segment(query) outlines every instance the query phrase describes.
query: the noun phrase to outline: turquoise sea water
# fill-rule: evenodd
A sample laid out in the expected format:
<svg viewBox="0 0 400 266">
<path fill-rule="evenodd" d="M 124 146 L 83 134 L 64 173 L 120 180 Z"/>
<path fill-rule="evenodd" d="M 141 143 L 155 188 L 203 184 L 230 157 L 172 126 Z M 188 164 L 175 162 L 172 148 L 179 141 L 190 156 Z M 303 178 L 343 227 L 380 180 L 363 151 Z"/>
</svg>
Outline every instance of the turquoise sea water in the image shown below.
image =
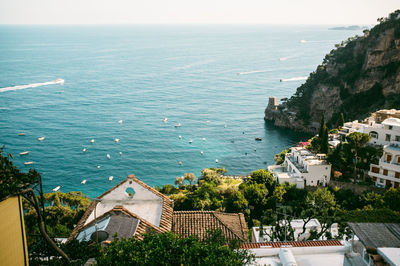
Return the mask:
<svg viewBox="0 0 400 266">
<path fill-rule="evenodd" d="M 0 92 L 0 145 L 5 145 L 5 151 L 15 154 L 14 163 L 24 171 L 32 167 L 42 173 L 45 193 L 59 185 L 62 191 L 80 190 L 91 196 L 96 196 L 125 178 L 129 174 L 134 174 L 150 185 L 160 185 L 173 182 L 175 178 L 188 171 L 199 175 L 202 168 L 225 166 L 231 174 L 245 174 L 273 163 L 273 155 L 301 140 L 306 140 L 308 136 L 276 128 L 264 122 L 263 115 L 269 96 L 289 97 L 304 80 L 297 80 L 313 71 L 335 44 L 360 32 L 352 31 L 329 31 L 327 26 L 172 26 L 0 26 L 0 88 L 46 82 L 61 78 L 65 80 L 65 85 L 48 85 Z M 34 165 L 24 166 L 26 161 L 33 161 Z M 29 155 L 19 156 L 22 151 L 29 151 Z M 115 176 L 112 182 L 107 181 L 109 176 Z M 263 138 L 261 142 L 256 142 L 255 137 Z M 45 140 L 40 142 L 36 139 L 43 136 Z M 84 185 L 80 184 L 84 178 L 88 182 Z M 182 127 L 174 128 L 179 122 Z M 27 135 L 18 136 L 22 131 Z M 291 78 L 295 80 L 279 82 Z"/>
</svg>

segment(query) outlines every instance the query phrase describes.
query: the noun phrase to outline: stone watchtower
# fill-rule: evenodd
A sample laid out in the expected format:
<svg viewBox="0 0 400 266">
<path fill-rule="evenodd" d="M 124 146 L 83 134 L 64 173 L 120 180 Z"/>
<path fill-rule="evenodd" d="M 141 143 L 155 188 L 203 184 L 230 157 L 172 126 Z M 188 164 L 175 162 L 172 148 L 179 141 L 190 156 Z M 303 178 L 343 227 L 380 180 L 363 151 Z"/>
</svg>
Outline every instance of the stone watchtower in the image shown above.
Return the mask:
<svg viewBox="0 0 400 266">
<path fill-rule="evenodd" d="M 278 107 L 277 98 L 273 96 L 272 96 L 270 97 L 269 98 L 268 104 L 267 106 L 267 110 L 272 111 L 277 111 L 278 109 Z"/>
<path fill-rule="evenodd" d="M 278 106 L 279 106 L 277 102 L 277 98 L 273 96 L 272 95 L 269 99 L 268 104 L 265 110 L 265 115 L 264 119 L 267 120 L 273 120 L 275 119 L 275 115 L 278 111 Z"/>
</svg>

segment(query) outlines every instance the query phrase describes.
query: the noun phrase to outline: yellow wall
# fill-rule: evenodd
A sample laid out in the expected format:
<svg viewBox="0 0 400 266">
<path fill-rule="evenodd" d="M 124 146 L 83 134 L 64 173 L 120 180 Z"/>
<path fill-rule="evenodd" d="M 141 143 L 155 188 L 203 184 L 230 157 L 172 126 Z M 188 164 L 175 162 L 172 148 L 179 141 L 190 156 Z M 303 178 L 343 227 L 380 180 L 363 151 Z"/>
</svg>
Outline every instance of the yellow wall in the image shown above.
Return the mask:
<svg viewBox="0 0 400 266">
<path fill-rule="evenodd" d="M 24 225 L 22 203 L 22 198 L 19 196 L 14 196 L 0 202 L 0 265 L 28 265 L 28 257 Z"/>
</svg>

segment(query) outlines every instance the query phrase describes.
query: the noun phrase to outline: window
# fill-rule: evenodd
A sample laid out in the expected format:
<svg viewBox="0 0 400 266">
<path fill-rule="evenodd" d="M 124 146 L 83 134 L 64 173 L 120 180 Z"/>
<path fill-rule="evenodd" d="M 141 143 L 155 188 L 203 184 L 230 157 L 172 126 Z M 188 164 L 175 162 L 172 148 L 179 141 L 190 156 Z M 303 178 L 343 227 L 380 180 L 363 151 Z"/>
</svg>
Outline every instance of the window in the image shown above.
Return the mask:
<svg viewBox="0 0 400 266">
<path fill-rule="evenodd" d="M 400 142 L 400 136 L 395 136 L 395 141 Z"/>
<path fill-rule="evenodd" d="M 127 188 L 125 192 L 126 192 L 129 197 L 132 198 L 134 196 L 135 192 L 133 189 L 134 188 L 128 187 L 130 188 Z"/>
<path fill-rule="evenodd" d="M 386 134 L 385 142 L 386 141 L 390 141 L 391 139 L 391 135 L 390 134 Z"/>
<path fill-rule="evenodd" d="M 387 176 L 388 174 L 388 170 L 386 169 L 383 170 L 383 175 Z"/>
<path fill-rule="evenodd" d="M 379 183 L 384 183 L 384 180 L 380 178 L 379 181 Z"/>
<path fill-rule="evenodd" d="M 369 134 L 371 137 L 372 138 L 378 139 L 378 133 L 374 131 L 371 131 Z"/>
<path fill-rule="evenodd" d="M 395 172 L 395 178 L 400 178 L 400 172 Z"/>
<path fill-rule="evenodd" d="M 389 130 L 391 130 L 393 129 L 393 126 L 389 125 L 388 129 L 389 127 Z"/>
<path fill-rule="evenodd" d="M 372 167 L 371 171 L 374 173 L 379 173 L 380 169 L 377 167 Z"/>
<path fill-rule="evenodd" d="M 392 155 L 391 154 L 387 154 L 387 159 L 385 160 L 389 163 L 390 163 L 392 159 Z"/>
</svg>

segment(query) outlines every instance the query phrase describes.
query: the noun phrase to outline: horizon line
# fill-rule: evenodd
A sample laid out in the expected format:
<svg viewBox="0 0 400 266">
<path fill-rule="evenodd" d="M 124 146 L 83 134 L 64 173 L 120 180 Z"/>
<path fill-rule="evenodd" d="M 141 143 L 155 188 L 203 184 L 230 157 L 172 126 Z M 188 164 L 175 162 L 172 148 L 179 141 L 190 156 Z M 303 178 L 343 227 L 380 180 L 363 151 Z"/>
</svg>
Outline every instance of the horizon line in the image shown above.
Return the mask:
<svg viewBox="0 0 400 266">
<path fill-rule="evenodd" d="M 378 23 L 373 24 L 371 23 L 323 23 L 319 24 L 311 23 L 299 23 L 295 24 L 295 23 L 291 24 L 281 23 L 0 23 L 0 26 L 20 26 L 18 25 L 25 26 L 35 26 L 39 25 L 48 26 L 95 26 L 97 25 L 102 26 L 125 25 L 156 25 L 160 26 L 177 25 L 181 26 L 190 25 L 243 25 L 276 26 L 331 26 L 335 25 L 342 26 L 354 26 L 352 25 L 361 26 L 366 26 L 377 25 Z"/>
</svg>

